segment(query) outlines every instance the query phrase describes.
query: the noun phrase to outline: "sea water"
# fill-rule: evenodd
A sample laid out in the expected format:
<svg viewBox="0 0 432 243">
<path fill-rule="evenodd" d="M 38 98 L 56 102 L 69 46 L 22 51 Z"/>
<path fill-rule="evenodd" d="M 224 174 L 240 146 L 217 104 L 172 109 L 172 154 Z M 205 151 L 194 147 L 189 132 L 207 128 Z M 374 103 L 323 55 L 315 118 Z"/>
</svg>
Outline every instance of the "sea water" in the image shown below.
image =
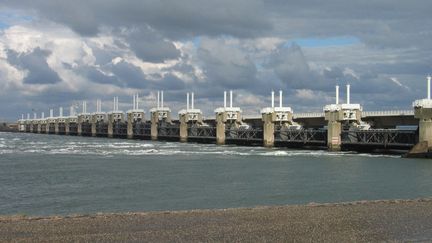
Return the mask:
<svg viewBox="0 0 432 243">
<path fill-rule="evenodd" d="M 263 205 L 279 205 L 353 201 L 357 200 L 404 199 L 426 197 L 432 196 L 432 160 L 404 159 L 399 156 L 345 153 L 277 148 L 271 149 L 259 147 L 229 146 L 219 146 L 212 144 L 184 143 L 49 135 L 37 134 L 0 133 L 0 215 L 27 214 L 25 215 L 84 214 L 102 212 L 123 212 L 251 207 Z"/>
</svg>

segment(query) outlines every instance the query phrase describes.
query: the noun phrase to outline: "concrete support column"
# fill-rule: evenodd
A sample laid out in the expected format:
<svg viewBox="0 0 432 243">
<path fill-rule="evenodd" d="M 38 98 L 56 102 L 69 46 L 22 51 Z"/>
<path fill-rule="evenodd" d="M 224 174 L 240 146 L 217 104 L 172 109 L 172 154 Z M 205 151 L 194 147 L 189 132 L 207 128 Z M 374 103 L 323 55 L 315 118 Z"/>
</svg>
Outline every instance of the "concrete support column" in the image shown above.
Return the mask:
<svg viewBox="0 0 432 243">
<path fill-rule="evenodd" d="M 430 104 L 431 100 L 430 99 L 424 100 L 415 101 L 414 114 L 415 118 L 419 119 L 419 128 L 418 133 L 419 140 L 417 144 L 409 151 L 406 157 L 423 158 L 429 157 L 430 152 L 432 147 L 432 108 Z"/>
<path fill-rule="evenodd" d="M 226 114 L 225 112 L 221 112 L 216 114 L 216 144 L 220 145 L 224 145 L 226 137 L 225 132 L 226 124 L 225 126 L 226 120 Z"/>
<path fill-rule="evenodd" d="M 188 136 L 188 123 L 187 118 L 188 114 L 182 114 L 180 117 L 180 132 L 179 130 L 180 136 L 180 142 L 187 142 Z"/>
<path fill-rule="evenodd" d="M 57 134 L 58 136 L 59 132 L 59 122 L 55 122 L 54 126 L 55 128 L 55 134 Z"/>
<path fill-rule="evenodd" d="M 415 118 L 419 118 L 419 142 L 427 142 L 428 144 L 428 148 L 432 148 L 432 108 L 416 107 L 415 110 Z"/>
<path fill-rule="evenodd" d="M 37 133 L 41 133 L 41 125 L 39 122 L 37 125 Z"/>
<path fill-rule="evenodd" d="M 273 113 L 266 113 L 268 114 L 263 114 L 262 120 L 263 118 L 263 146 L 266 147 L 273 147 L 274 145 L 274 132 L 275 128 L 272 116 L 273 116 Z"/>
<path fill-rule="evenodd" d="M 48 121 L 46 124 L 45 130 L 46 134 L 49 134 L 50 124 Z"/>
<path fill-rule="evenodd" d="M 157 140 L 158 138 L 158 131 L 159 115 L 157 111 L 156 111 L 152 113 L 151 114 L 151 139 L 153 140 Z"/>
<path fill-rule="evenodd" d="M 111 114 L 109 115 L 108 116 L 108 120 L 107 135 L 110 138 L 114 137 L 113 136 L 113 124 L 114 126 L 113 115 Z"/>
<path fill-rule="evenodd" d="M 65 135 L 69 135 L 70 133 L 70 124 L 67 120 L 65 123 Z"/>
<path fill-rule="evenodd" d="M 97 124 L 97 123 L 96 121 L 92 121 L 91 124 L 91 133 L 93 137 L 97 136 L 96 128 Z"/>
<path fill-rule="evenodd" d="M 341 122 L 339 121 L 329 121 L 328 124 L 327 139 L 327 143 L 329 151 L 340 151 L 341 149 L 341 135 L 342 129 Z"/>
<path fill-rule="evenodd" d="M 428 142 L 428 147 L 432 147 L 432 119 L 420 119 L 419 124 L 419 142 L 423 142 L 424 141 Z"/>
<path fill-rule="evenodd" d="M 133 128 L 133 113 L 128 113 L 127 116 L 127 137 L 128 139 L 132 139 L 134 137 Z"/>
<path fill-rule="evenodd" d="M 82 122 L 80 121 L 78 121 L 77 126 L 77 134 L 78 136 L 82 136 Z"/>
<path fill-rule="evenodd" d="M 34 130 L 34 125 L 32 124 L 30 124 L 30 132 L 31 134 Z"/>
<path fill-rule="evenodd" d="M 344 115 L 344 111 L 342 110 L 334 110 L 330 111 L 326 111 L 325 114 L 325 120 L 328 121 L 327 128 L 327 146 L 329 151 L 340 151 L 342 143 L 341 139 L 342 125 L 341 121 L 342 122 Z"/>
</svg>

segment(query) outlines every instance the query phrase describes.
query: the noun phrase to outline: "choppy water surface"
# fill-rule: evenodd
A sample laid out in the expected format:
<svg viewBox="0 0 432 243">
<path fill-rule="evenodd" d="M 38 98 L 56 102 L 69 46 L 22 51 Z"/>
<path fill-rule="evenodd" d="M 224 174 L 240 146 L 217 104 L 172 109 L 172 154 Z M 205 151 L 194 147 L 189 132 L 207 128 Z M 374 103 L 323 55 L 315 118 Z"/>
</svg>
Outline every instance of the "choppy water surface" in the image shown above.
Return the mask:
<svg viewBox="0 0 432 243">
<path fill-rule="evenodd" d="M 165 142 L 45 135 L 0 133 L 0 215 L 19 214 L 37 215 L 93 213 L 98 212 L 115 212 L 209 208 L 248 207 L 260 205 L 302 204 L 312 202 L 334 202 L 360 200 L 428 197 L 432 196 L 432 160 L 403 159 L 396 156 L 386 156 L 318 151 L 279 149 L 269 149 L 258 147 L 219 146 L 208 144 Z"/>
</svg>

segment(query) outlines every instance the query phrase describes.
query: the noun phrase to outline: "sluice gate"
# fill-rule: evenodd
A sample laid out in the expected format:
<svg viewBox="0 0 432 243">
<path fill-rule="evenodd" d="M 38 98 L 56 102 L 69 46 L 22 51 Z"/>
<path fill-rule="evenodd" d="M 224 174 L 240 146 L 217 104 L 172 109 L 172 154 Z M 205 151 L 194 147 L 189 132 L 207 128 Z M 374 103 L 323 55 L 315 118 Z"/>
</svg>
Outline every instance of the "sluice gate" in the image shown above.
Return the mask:
<svg viewBox="0 0 432 243">
<path fill-rule="evenodd" d="M 275 146 L 303 148 L 326 148 L 331 151 L 348 150 L 368 151 L 379 150 L 404 150 L 419 154 L 428 153 L 432 144 L 432 100 L 428 91 L 428 98 L 415 101 L 413 105 L 415 112 L 363 112 L 362 105 L 350 103 L 350 86 L 347 85 L 347 96 L 344 103 L 339 103 L 339 87 L 336 85 L 336 103 L 324 106 L 323 113 L 294 114 L 293 109 L 283 105 L 282 91 L 279 92 L 279 106 L 275 106 L 275 93 L 271 92 L 271 106 L 261 110 L 261 117 L 244 118 L 241 108 L 233 106 L 233 92 L 224 92 L 223 106 L 214 110 L 215 117 L 204 119 L 201 110 L 194 107 L 194 94 L 187 93 L 187 107 L 178 113 L 178 119 L 173 119 L 170 108 L 164 105 L 163 91 L 157 92 L 157 104 L 155 108 L 150 109 L 149 118 L 145 118 L 145 111 L 139 108 L 139 98 L 137 94 L 133 96 L 133 108 L 125 113 L 119 110 L 118 96 L 114 98 L 113 107 L 111 112 L 106 113 L 101 110 L 102 105 L 100 100 L 96 100 L 96 111 L 92 113 L 87 113 L 87 104 L 84 100 L 82 107 L 82 112 L 77 114 L 72 106 L 69 116 L 63 116 L 63 111 L 60 107 L 59 116 L 55 117 L 51 108 L 49 118 L 44 118 L 43 112 L 41 118 L 30 119 L 30 113 L 25 120 L 23 116 L 18 122 L 19 131 L 30 133 L 126 138 L 215 143 L 220 145 L 227 144 Z M 412 129 L 405 129 L 404 126 Z"/>
</svg>

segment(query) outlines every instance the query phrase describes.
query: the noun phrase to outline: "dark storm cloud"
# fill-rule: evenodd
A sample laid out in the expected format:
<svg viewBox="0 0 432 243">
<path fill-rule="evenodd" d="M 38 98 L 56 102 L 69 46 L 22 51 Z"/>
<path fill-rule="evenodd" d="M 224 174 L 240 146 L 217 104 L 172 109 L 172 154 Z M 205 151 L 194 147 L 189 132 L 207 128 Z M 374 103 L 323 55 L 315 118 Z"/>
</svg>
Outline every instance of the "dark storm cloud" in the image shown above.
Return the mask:
<svg viewBox="0 0 432 243">
<path fill-rule="evenodd" d="M 23 83 L 30 84 L 51 84 L 56 83 L 61 81 L 61 79 L 55 71 L 50 68 L 46 60 L 50 53 L 49 51 L 36 48 L 32 52 L 28 53 L 18 53 L 10 49 L 7 53 L 7 57 L 9 62 L 14 65 L 29 72 L 25 78 Z"/>
<path fill-rule="evenodd" d="M 126 40 L 130 45 L 131 50 L 143 61 L 158 63 L 165 61 L 167 59 L 177 59 L 180 55 L 180 51 L 176 49 L 173 43 L 169 41 L 164 39 L 160 34 L 154 31 L 147 29 L 145 30 L 135 30 L 126 37 Z"/>
<path fill-rule="evenodd" d="M 198 50 L 198 56 L 203 65 L 204 72 L 211 83 L 211 86 L 217 85 L 231 89 L 242 88 L 253 85 L 256 81 L 256 76 L 257 70 L 255 64 L 248 54 L 231 45 L 226 44 L 224 40 L 217 41 L 209 40 L 203 40 L 199 49 Z"/>
<path fill-rule="evenodd" d="M 268 31 L 271 27 L 270 23 L 265 18 L 261 18 L 263 3 L 257 0 L 242 0 L 236 1 L 224 0 L 218 1 L 204 0 L 189 0 L 179 1 L 175 0 L 157 1 L 149 1 L 131 0 L 126 2 L 114 0 L 87 0 L 67 1 L 45 0 L 25 0 L 21 1 L 6 1 L 2 5 L 8 7 L 15 7 L 37 11 L 40 16 L 69 26 L 80 34 L 87 35 L 94 35 L 105 25 L 117 27 L 126 26 L 141 26 L 146 24 L 164 32 L 166 36 L 184 36 L 229 34 L 235 36 L 254 36 L 259 33 Z"/>
<path fill-rule="evenodd" d="M 146 88 L 147 85 L 146 80 L 142 71 L 140 68 L 132 64 L 128 63 L 124 61 L 120 61 L 120 62 L 114 64 L 110 64 L 105 67 L 106 69 L 111 71 L 124 85 L 124 87 L 142 88 Z"/>
<path fill-rule="evenodd" d="M 84 66 L 82 67 L 81 67 L 76 70 L 75 71 L 80 74 L 83 75 L 89 79 L 89 81 L 96 83 L 105 84 L 110 84 L 115 85 L 120 87 L 124 85 L 123 84 L 119 79 L 119 78 L 113 75 L 107 75 L 105 74 L 101 71 L 95 68 L 95 67 Z"/>
</svg>

